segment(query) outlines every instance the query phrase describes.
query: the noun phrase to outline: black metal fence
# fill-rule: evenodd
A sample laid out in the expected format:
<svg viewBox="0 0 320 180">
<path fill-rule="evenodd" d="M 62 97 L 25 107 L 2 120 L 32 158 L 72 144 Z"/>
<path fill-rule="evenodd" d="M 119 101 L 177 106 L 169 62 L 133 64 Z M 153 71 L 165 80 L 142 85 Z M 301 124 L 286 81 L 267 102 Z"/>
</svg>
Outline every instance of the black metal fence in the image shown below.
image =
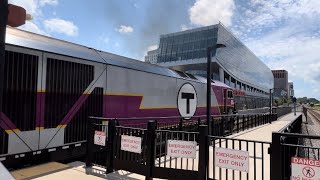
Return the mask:
<svg viewBox="0 0 320 180">
<path fill-rule="evenodd" d="M 208 178 L 211 179 L 258 179 L 260 180 L 269 179 L 270 175 L 270 155 L 268 151 L 271 144 L 270 142 L 258 141 L 253 141 L 241 139 L 229 138 L 225 137 L 209 136 L 209 151 L 208 174 Z M 215 149 L 218 148 L 222 148 L 236 150 L 244 151 L 248 152 L 249 156 L 250 172 L 244 172 L 215 166 L 215 158 L 216 160 Z"/>
<path fill-rule="evenodd" d="M 197 117 L 197 121 L 193 120 L 180 120 L 177 125 L 168 123 L 165 125 L 158 121 L 148 121 L 146 128 L 140 128 L 124 126 L 124 119 L 108 119 L 91 117 L 88 126 L 89 128 L 86 166 L 96 165 L 103 166 L 110 172 L 121 169 L 140 174 L 146 175 L 146 179 L 154 178 L 175 179 L 204 179 L 208 177 L 212 179 L 216 178 L 229 177 L 229 171 L 233 178 L 236 176 L 234 171 L 226 170 L 216 170 L 212 163 L 213 154 L 210 152 L 217 147 L 222 147 L 248 151 L 252 152 L 254 164 L 258 163 L 262 160 L 262 167 L 264 166 L 266 149 L 269 144 L 264 142 L 241 140 L 221 137 L 242 131 L 268 123 L 270 123 L 275 120 L 276 114 L 255 114 L 253 115 L 237 115 L 213 117 L 209 123 L 211 130 L 211 134 L 216 136 L 208 136 L 209 129 L 206 121 L 202 120 L 201 117 Z M 168 156 L 167 147 L 169 140 L 181 140 L 195 143 L 198 152 L 195 158 L 188 158 Z M 121 139 L 124 135 L 128 136 L 141 138 L 141 151 L 138 153 L 124 151 L 121 146 Z M 95 131 L 104 132 L 106 137 L 103 147 L 94 143 Z M 258 174 L 258 168 L 254 166 L 255 170 L 253 175 L 245 173 L 239 173 L 245 177 L 262 177 L 265 172 Z M 196 133 L 187 130 L 197 129 Z M 180 131 L 180 129 L 185 129 L 188 131 Z"/>
<path fill-rule="evenodd" d="M 315 136 L 300 134 L 301 132 L 302 118 L 302 114 L 293 121 L 283 128 L 278 132 L 274 132 L 272 135 L 271 156 L 271 180 L 287 180 L 291 179 L 291 158 L 294 157 L 309 158 L 307 159 L 319 160 L 320 156 L 320 147 L 305 146 L 304 144 L 305 140 L 320 140 L 320 136 Z"/>
<path fill-rule="evenodd" d="M 179 120 L 176 124 L 153 121 L 148 121 L 146 128 L 139 128 L 120 126 L 122 119 L 117 119 L 91 118 L 89 128 L 90 128 L 88 136 L 87 165 L 97 164 L 106 167 L 108 172 L 121 169 L 136 173 L 145 175 L 147 179 L 153 178 L 176 179 L 262 179 L 283 180 L 290 179 L 291 173 L 291 157 L 298 157 L 319 160 L 320 156 L 320 147 L 307 146 L 302 143 L 304 139 L 320 140 L 320 136 L 315 136 L 301 135 L 302 114 L 298 116 L 286 126 L 279 131 L 272 134 L 272 143 L 260 141 L 252 141 L 243 139 L 229 138 L 223 136 L 275 121 L 277 116 L 274 114 L 254 115 L 237 115 L 213 117 L 207 126 L 207 121 L 200 119 L 199 116 L 197 120 Z M 240 171 L 219 166 L 214 162 L 217 158 L 215 153 L 220 149 L 237 150 L 248 153 L 250 167 L 250 171 Z M 168 149 L 167 145 L 169 140 L 180 140 L 195 143 L 197 152 L 195 158 L 172 157 L 168 155 Z M 137 137 L 141 138 L 141 152 L 135 153 L 124 151 L 121 146 L 121 139 L 123 135 Z M 94 130 L 106 132 L 107 136 L 104 148 L 93 144 Z M 197 132 L 189 132 L 190 129 L 197 129 Z M 108 125 L 97 122 L 108 121 Z M 209 134 L 209 125 L 213 129 Z M 184 128 L 186 131 L 179 130 Z"/>
<path fill-rule="evenodd" d="M 219 136 L 224 136 L 229 135 L 268 123 L 277 120 L 277 114 L 275 113 L 271 114 L 267 113 L 260 114 L 253 114 L 241 115 L 237 114 L 231 115 L 216 115 L 212 116 L 209 122 L 206 120 L 206 116 L 195 116 L 189 119 L 185 119 L 180 117 L 152 117 L 130 118 L 110 118 L 90 117 L 90 119 L 94 119 L 102 121 L 108 121 L 112 120 L 116 122 L 116 124 L 120 126 L 127 127 L 146 129 L 147 127 L 148 121 L 152 120 L 155 121 L 157 130 L 187 131 L 190 132 L 199 132 L 199 125 L 208 125 L 210 130 L 209 133 L 210 135 Z"/>
</svg>

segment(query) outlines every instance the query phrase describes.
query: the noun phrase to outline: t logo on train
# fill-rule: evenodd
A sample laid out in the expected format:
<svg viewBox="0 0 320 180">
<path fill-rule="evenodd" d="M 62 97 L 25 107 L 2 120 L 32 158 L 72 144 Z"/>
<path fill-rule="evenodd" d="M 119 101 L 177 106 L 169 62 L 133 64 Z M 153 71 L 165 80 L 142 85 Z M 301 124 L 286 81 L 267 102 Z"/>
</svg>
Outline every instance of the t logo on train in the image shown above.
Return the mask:
<svg viewBox="0 0 320 180">
<path fill-rule="evenodd" d="M 197 96 L 195 88 L 190 83 L 186 83 L 181 86 L 181 87 L 178 94 L 177 104 L 179 112 L 182 117 L 186 119 L 189 119 L 195 114 L 197 106 Z"/>
</svg>

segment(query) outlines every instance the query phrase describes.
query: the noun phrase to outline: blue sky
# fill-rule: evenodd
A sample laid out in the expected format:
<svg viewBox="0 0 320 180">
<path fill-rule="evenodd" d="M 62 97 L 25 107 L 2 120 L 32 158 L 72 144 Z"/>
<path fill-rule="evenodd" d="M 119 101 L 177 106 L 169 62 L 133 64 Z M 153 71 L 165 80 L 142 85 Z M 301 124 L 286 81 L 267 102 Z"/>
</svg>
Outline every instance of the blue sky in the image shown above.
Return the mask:
<svg viewBox="0 0 320 180">
<path fill-rule="evenodd" d="M 33 16 L 33 20 L 28 22 L 20 28 L 42 34 L 106 51 L 140 60 L 142 60 L 147 51 L 156 48 L 160 35 L 172 32 L 214 24 L 220 21 L 226 26 L 265 63 L 272 69 L 286 69 L 289 73 L 289 80 L 294 82 L 296 97 L 304 96 L 320 98 L 320 56 L 319 50 L 320 46 L 320 0 L 314 0 L 97 0 L 93 1 L 83 0 L 9 0 L 10 3 L 21 5 Z"/>
</svg>

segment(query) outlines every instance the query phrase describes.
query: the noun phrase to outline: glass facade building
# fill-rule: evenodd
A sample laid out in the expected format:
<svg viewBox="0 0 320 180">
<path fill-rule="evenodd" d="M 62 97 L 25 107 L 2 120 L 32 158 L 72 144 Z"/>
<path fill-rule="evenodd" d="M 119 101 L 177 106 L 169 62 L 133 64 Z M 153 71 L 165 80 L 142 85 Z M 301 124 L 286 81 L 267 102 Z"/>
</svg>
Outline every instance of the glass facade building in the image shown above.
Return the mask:
<svg viewBox="0 0 320 180">
<path fill-rule="evenodd" d="M 209 28 L 206 28 L 199 30 L 198 29 L 193 31 L 191 30 L 183 32 L 180 32 L 172 34 L 164 35 L 160 37 L 159 55 L 158 56 L 157 63 L 162 63 L 166 62 L 179 61 L 188 59 L 192 59 L 205 58 L 206 56 L 206 51 L 207 47 L 215 44 L 217 40 L 217 28 L 213 27 Z"/>
<path fill-rule="evenodd" d="M 230 32 L 221 24 L 218 24 L 210 26 L 204 27 L 163 35 L 160 36 L 160 40 L 156 64 L 195 75 L 206 77 L 207 48 L 211 46 L 215 47 L 217 43 L 226 45 L 226 47 L 217 49 L 216 54 L 212 54 L 212 79 L 221 81 L 233 88 L 237 90 L 245 92 L 246 97 L 238 97 L 245 101 L 249 101 L 256 105 L 249 106 L 246 108 L 253 108 L 261 106 L 268 106 L 269 90 L 273 88 L 274 79 L 271 70 L 262 62 L 242 43 Z M 260 101 L 253 100 L 256 98 L 262 98 L 263 103 L 261 105 L 257 105 Z"/>
</svg>

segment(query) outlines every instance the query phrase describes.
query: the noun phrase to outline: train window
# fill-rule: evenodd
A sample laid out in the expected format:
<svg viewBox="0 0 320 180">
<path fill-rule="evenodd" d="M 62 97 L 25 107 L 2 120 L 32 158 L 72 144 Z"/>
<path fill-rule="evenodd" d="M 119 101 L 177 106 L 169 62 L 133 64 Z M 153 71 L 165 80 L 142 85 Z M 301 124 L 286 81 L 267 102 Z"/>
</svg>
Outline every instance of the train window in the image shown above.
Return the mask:
<svg viewBox="0 0 320 180">
<path fill-rule="evenodd" d="M 186 74 L 192 79 L 197 80 L 197 78 L 191 74 L 187 73 Z"/>
<path fill-rule="evenodd" d="M 233 92 L 230 90 L 228 90 L 227 93 L 227 97 L 229 98 L 233 98 Z"/>
<path fill-rule="evenodd" d="M 188 76 L 184 73 L 180 71 L 175 70 L 176 73 L 178 74 L 182 77 L 188 78 Z"/>
</svg>

